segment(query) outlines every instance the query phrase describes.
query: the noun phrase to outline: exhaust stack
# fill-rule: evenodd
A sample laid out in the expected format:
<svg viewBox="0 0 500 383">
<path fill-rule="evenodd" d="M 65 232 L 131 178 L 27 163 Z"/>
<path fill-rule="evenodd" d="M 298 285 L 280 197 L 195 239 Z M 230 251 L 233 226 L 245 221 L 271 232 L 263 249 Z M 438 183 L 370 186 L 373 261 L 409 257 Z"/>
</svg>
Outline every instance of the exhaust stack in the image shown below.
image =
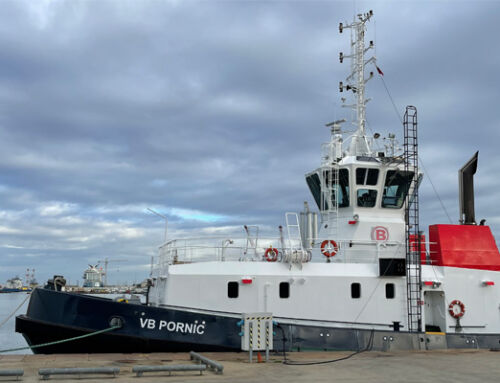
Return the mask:
<svg viewBox="0 0 500 383">
<path fill-rule="evenodd" d="M 475 217 L 474 198 L 474 190 L 473 177 L 477 170 L 478 154 L 478 150 L 472 157 L 459 171 L 459 192 L 460 224 L 467 225 L 476 225 Z"/>
</svg>

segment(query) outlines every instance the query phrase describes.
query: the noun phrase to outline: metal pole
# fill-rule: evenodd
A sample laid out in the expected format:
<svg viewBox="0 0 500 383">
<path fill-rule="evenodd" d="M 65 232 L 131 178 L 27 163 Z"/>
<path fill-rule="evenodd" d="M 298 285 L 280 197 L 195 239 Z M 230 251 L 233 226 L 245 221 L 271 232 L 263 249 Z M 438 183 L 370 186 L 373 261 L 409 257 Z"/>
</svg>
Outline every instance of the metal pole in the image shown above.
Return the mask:
<svg viewBox="0 0 500 383">
<path fill-rule="evenodd" d="M 249 363 L 252 363 L 253 361 L 253 327 L 254 323 L 252 320 L 249 325 Z"/>
<path fill-rule="evenodd" d="M 272 324 L 272 321 L 267 321 L 266 328 L 266 350 L 265 348 L 266 362 L 270 361 L 269 360 L 269 337 L 270 329 L 269 329 Z"/>
</svg>

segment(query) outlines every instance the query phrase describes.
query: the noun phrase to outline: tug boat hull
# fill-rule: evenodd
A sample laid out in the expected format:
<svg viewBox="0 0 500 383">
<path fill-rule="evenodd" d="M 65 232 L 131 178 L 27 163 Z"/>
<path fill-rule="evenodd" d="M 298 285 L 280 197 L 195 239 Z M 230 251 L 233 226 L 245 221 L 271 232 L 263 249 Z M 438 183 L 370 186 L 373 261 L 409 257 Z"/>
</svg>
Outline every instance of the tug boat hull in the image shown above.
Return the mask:
<svg viewBox="0 0 500 383">
<path fill-rule="evenodd" d="M 195 350 L 202 351 L 234 351 L 240 349 L 240 339 L 236 332 L 227 332 L 226 328 L 237 328 L 238 319 L 193 313 L 185 311 L 160 308 L 149 306 L 117 302 L 103 298 L 38 288 L 33 291 L 27 313 L 16 318 L 16 331 L 22 334 L 30 346 L 80 336 L 110 327 L 113 319 L 118 319 L 122 324 L 121 328 L 105 333 L 59 344 L 33 349 L 33 353 L 121 353 L 144 352 L 178 352 Z"/>
<path fill-rule="evenodd" d="M 214 314 L 202 314 L 190 311 L 116 302 L 103 298 L 37 288 L 33 291 L 27 314 L 16 317 L 16 331 L 22 334 L 30 346 L 80 336 L 110 327 L 110 323 L 113 318 L 119 318 L 123 324 L 122 328 L 77 340 L 33 349 L 34 353 L 48 354 L 57 353 L 121 353 L 178 352 L 197 351 L 202 352 L 241 351 L 239 319 L 237 315 L 231 317 Z M 384 351 L 446 348 L 499 348 L 500 334 L 459 334 L 411 333 L 400 331 L 385 331 L 293 324 L 284 319 L 275 331 L 274 351 L 336 350 L 350 350 L 357 351 L 366 349 Z"/>
</svg>

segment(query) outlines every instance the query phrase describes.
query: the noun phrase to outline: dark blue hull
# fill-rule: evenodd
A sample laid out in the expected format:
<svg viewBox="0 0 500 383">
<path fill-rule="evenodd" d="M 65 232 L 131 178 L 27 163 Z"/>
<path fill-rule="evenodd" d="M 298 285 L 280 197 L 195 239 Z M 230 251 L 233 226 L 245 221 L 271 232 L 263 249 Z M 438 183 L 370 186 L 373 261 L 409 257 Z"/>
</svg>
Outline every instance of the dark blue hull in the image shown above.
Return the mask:
<svg viewBox="0 0 500 383">
<path fill-rule="evenodd" d="M 102 353 L 163 352 L 202 351 L 239 351 L 241 341 L 239 335 L 238 319 L 141 305 L 115 302 L 109 299 L 36 288 L 32 294 L 27 313 L 16 318 L 16 331 L 22 333 L 29 345 L 33 345 L 65 339 L 108 328 L 113 318 L 118 318 L 123 324 L 121 328 L 105 333 L 65 343 L 33 349 L 34 353 Z"/>
<path fill-rule="evenodd" d="M 24 290 L 17 288 L 1 288 L 0 291 L 0 293 L 10 293 L 25 292 L 29 292 L 32 290 Z"/>
</svg>

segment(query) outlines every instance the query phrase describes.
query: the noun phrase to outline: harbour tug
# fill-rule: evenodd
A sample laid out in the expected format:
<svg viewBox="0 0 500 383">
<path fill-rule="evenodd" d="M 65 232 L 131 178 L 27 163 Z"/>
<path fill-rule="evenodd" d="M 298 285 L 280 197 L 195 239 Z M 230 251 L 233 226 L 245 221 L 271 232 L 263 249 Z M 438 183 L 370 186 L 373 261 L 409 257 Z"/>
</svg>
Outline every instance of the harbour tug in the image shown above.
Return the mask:
<svg viewBox="0 0 500 383">
<path fill-rule="evenodd" d="M 477 165 L 477 153 L 460 171 L 460 224 L 431 224 L 427 236 L 419 227 L 419 186 L 424 176 L 419 170 L 416 107 L 407 106 L 403 121 L 403 144 L 400 150 L 394 133 L 384 138 L 367 134 L 365 85 L 374 75 L 367 68 L 377 69 L 375 58 L 364 58 L 375 44 L 365 44 L 365 27 L 373 15 L 372 11 L 359 15 L 352 23 L 340 24 L 339 31 L 351 31 L 351 54 L 340 53 L 340 61 L 351 60 L 351 73 L 339 86 L 341 92 L 352 93 L 353 104 L 343 104 L 354 111 L 353 132 L 343 128 L 344 120 L 327 124 L 331 133 L 330 141 L 322 145 L 320 166 L 306 175 L 306 182 L 317 206 L 318 212 L 306 205 L 302 213 L 286 213 L 284 225 L 279 227 L 276 238 L 261 238 L 257 226 L 244 226 L 241 239 L 229 236 L 169 240 L 159 248 L 158 261 L 151 275 L 146 304 L 124 303 L 102 298 L 66 293 L 58 281 L 33 291 L 27 313 L 16 318 L 16 331 L 23 334 L 30 346 L 92 333 L 119 323 L 119 328 L 87 338 L 35 348 L 36 353 L 147 352 L 162 351 L 236 351 L 241 349 L 241 317 L 246 313 L 271 313 L 275 323 L 274 350 L 364 350 L 398 350 L 452 348 L 500 348 L 500 255 L 489 227 L 475 222 L 473 180 Z"/>
</svg>

